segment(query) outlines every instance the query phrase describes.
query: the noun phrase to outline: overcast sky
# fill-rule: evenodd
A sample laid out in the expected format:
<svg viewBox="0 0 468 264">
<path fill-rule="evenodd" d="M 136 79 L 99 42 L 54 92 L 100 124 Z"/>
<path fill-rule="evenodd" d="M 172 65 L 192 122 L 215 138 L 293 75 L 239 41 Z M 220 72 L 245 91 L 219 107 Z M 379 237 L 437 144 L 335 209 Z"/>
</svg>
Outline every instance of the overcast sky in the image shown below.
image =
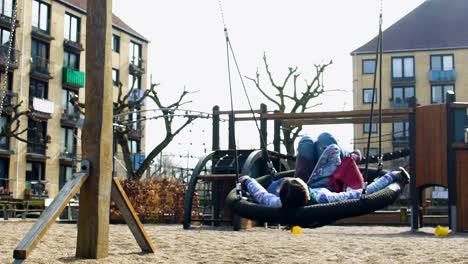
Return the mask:
<svg viewBox="0 0 468 264">
<path fill-rule="evenodd" d="M 225 21 L 234 50 L 242 75 L 254 77 L 258 67 L 261 69 L 263 52 L 267 54 L 272 72 L 278 81 L 283 80 L 289 66 L 298 66 L 302 78 L 310 80 L 313 76 L 314 64 L 327 62 L 333 59 L 333 64 L 325 71 L 325 88 L 332 90 L 340 89 L 347 92 L 335 93 L 319 97 L 314 103 L 323 103 L 322 107 L 313 111 L 339 111 L 352 109 L 352 63 L 350 52 L 362 45 L 377 35 L 380 0 L 357 0 L 351 1 L 335 0 L 221 0 Z M 185 86 L 189 91 L 199 91 L 189 97 L 194 101 L 185 108 L 210 112 L 214 105 L 218 105 L 224 110 L 230 110 L 228 78 L 226 62 L 226 46 L 220 9 L 218 0 L 176 0 L 166 1 L 132 0 L 113 0 L 113 12 L 150 41 L 148 53 L 148 73 L 153 74 L 153 80 L 161 84 L 159 92 L 164 101 L 170 102 L 175 100 Z M 198 155 L 203 154 L 204 147 L 211 148 L 211 120 L 199 120 L 172 142 L 166 153 Z M 383 0 L 383 24 L 384 30 L 424 1 L 420 0 Z M 238 126 L 236 134 L 239 148 L 255 148 L 259 146 L 254 124 Z M 350 124 L 339 129 L 327 127 L 307 127 L 303 133 L 314 136 L 326 130 L 340 131 L 334 133 L 343 145 L 349 144 L 353 136 Z M 235 109 L 248 109 L 247 101 L 237 74 L 232 74 L 232 79 Z M 163 133 L 160 122 L 151 121 L 146 124 L 146 135 L 147 149 L 155 145 Z M 245 80 L 248 93 L 254 108 L 258 108 L 260 103 L 266 102 L 249 81 Z M 227 148 L 227 127 L 223 126 L 221 133 L 221 146 Z M 272 142 L 272 131 L 267 142 Z M 274 109 L 273 105 L 269 105 L 270 110 Z"/>
</svg>

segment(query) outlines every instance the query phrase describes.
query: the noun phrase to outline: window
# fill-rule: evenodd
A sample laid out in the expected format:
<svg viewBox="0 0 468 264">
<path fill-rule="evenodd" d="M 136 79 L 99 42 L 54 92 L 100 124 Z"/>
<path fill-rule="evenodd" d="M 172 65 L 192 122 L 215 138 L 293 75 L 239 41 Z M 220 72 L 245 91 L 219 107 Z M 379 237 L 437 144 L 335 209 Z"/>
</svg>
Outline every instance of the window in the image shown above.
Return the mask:
<svg viewBox="0 0 468 264">
<path fill-rule="evenodd" d="M 137 76 L 130 74 L 129 77 L 129 90 L 136 89 L 140 90 L 141 88 L 141 76 Z"/>
<path fill-rule="evenodd" d="M 392 78 L 395 79 L 409 78 L 414 79 L 414 58 L 412 57 L 396 57 L 392 58 Z"/>
<path fill-rule="evenodd" d="M 49 56 L 49 47 L 47 43 L 34 39 L 32 40 L 31 49 L 31 56 L 33 57 L 33 61 L 36 58 L 40 58 L 47 59 Z"/>
<path fill-rule="evenodd" d="M 6 29 L 0 28 L 0 37 L 1 45 L 4 46 L 8 46 L 9 44 L 10 36 L 11 32 L 10 31 Z M 1 57 L 5 56 L 6 59 L 6 54 L 7 50 L 5 50 L 4 55 L 2 51 Z"/>
<path fill-rule="evenodd" d="M 363 104 L 370 104 L 372 103 L 372 99 L 373 89 L 371 88 L 364 88 L 363 91 Z M 375 94 L 374 97 L 374 103 L 378 102 L 377 101 L 377 94 Z"/>
<path fill-rule="evenodd" d="M 72 166 L 67 166 L 61 165 L 60 168 L 59 185 L 59 189 L 63 189 L 62 188 L 68 181 L 72 180 L 72 175 L 73 177 L 74 170 Z"/>
<path fill-rule="evenodd" d="M 10 18 L 13 16 L 13 1 L 15 0 L 0 0 L 0 14 L 3 16 Z"/>
<path fill-rule="evenodd" d="M 369 133 L 370 127 L 369 123 L 365 123 L 363 126 L 364 133 Z M 372 131 L 371 129 L 370 133 L 377 133 L 377 124 L 373 123 L 372 126 Z"/>
<path fill-rule="evenodd" d="M 37 71 L 39 72 L 48 74 L 49 72 L 49 63 L 48 59 L 49 55 L 49 47 L 46 43 L 33 39 L 31 45 L 31 71 Z"/>
<path fill-rule="evenodd" d="M 411 86 L 407 87 L 393 87 L 392 90 L 392 100 L 394 104 L 408 104 L 407 99 L 415 96 L 415 90 L 414 86 Z"/>
<path fill-rule="evenodd" d="M 33 97 L 35 97 L 43 99 L 47 99 L 47 89 L 48 91 L 47 83 L 33 79 L 30 80 L 30 85 L 29 98 L 32 100 Z"/>
<path fill-rule="evenodd" d="M 140 108 L 135 108 L 133 112 L 132 113 L 128 115 L 128 119 L 130 126 L 131 124 L 131 129 L 136 130 L 140 129 L 141 127 L 141 116 L 140 111 L 139 113 Z"/>
<path fill-rule="evenodd" d="M 431 103 L 437 104 L 440 103 L 445 103 L 446 99 L 446 95 L 447 91 L 454 91 L 454 85 L 432 85 L 431 88 Z"/>
<path fill-rule="evenodd" d="M 47 192 L 45 188 L 45 164 L 41 162 L 27 162 L 26 165 L 26 189 L 32 189 L 32 194 L 35 195 L 47 195 Z"/>
<path fill-rule="evenodd" d="M 45 155 L 45 146 L 43 145 L 35 145 L 38 144 L 43 144 L 46 142 L 47 124 L 46 122 L 36 121 L 29 119 L 28 122 L 28 126 L 27 137 L 28 141 L 36 143 L 37 144 L 28 144 L 28 152 L 30 153 L 34 153 L 38 154 Z"/>
<path fill-rule="evenodd" d="M 67 40 L 74 42 L 79 42 L 80 26 L 80 18 L 77 17 L 67 13 L 65 13 L 64 24 L 64 38 Z"/>
<path fill-rule="evenodd" d="M 0 189 L 6 190 L 8 192 L 9 187 L 8 185 L 9 161 L 11 161 L 7 158 L 0 158 Z"/>
<path fill-rule="evenodd" d="M 376 63 L 375 59 L 364 59 L 362 62 L 362 68 L 363 74 L 374 74 L 375 72 Z"/>
<path fill-rule="evenodd" d="M 141 45 L 131 41 L 130 44 L 130 48 L 129 53 L 130 63 L 135 65 L 139 67 L 141 67 Z"/>
<path fill-rule="evenodd" d="M 37 0 L 33 0 L 32 24 L 34 30 L 35 29 L 49 33 L 49 5 L 43 2 Z"/>
<path fill-rule="evenodd" d="M 72 69 L 73 70 L 79 70 L 79 54 L 71 53 L 73 52 L 64 51 L 64 56 L 63 67 Z"/>
<path fill-rule="evenodd" d="M 9 138 L 5 136 L 1 136 L 3 137 L 0 137 L 0 149 L 8 149 L 9 151 Z M 1 133 L 4 127 L 8 121 L 8 117 L 3 115 L 1 116 L 0 117 L 0 133 Z"/>
<path fill-rule="evenodd" d="M 75 107 L 70 101 L 70 99 L 78 95 L 75 91 L 64 89 L 62 91 L 62 110 L 64 115 L 71 116 L 76 116 L 78 115 L 78 111 L 76 111 Z"/>
<path fill-rule="evenodd" d="M 393 123 L 393 140 L 396 141 L 403 141 L 407 142 L 409 139 L 409 122 L 397 122 Z"/>
<path fill-rule="evenodd" d="M 72 128 L 62 127 L 61 130 L 61 153 L 64 153 L 68 155 L 72 155 L 76 153 L 76 128 Z"/>
<path fill-rule="evenodd" d="M 454 55 L 431 55 L 431 70 L 441 71 L 445 71 L 452 70 L 454 69 L 453 56 Z"/>
<path fill-rule="evenodd" d="M 130 153 L 135 154 L 140 152 L 140 142 L 136 140 L 129 140 L 128 142 Z"/>
<path fill-rule="evenodd" d="M 114 68 L 112 70 L 112 78 L 114 86 L 117 86 L 118 88 L 120 80 L 119 79 L 119 70 Z"/>
<path fill-rule="evenodd" d="M 112 35 L 112 50 L 115 52 L 119 53 L 120 51 L 120 37 L 116 35 Z"/>
</svg>

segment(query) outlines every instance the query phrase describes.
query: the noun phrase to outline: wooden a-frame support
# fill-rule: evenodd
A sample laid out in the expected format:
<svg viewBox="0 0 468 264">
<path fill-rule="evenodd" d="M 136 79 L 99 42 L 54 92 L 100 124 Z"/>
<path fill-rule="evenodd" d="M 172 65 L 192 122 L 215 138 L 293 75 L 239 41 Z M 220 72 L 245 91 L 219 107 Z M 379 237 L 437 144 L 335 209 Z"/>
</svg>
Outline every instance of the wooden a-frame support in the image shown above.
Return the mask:
<svg viewBox="0 0 468 264">
<path fill-rule="evenodd" d="M 83 170 L 83 171 L 74 175 L 74 179 L 66 183 L 53 201 L 50 206 L 46 208 L 39 219 L 38 219 L 18 245 L 14 251 L 13 255 L 16 260 L 25 260 L 31 252 L 45 234 L 55 220 L 65 208 L 72 197 L 76 194 L 88 177 L 89 172 Z M 112 198 L 121 212 L 124 219 L 125 220 L 143 252 L 154 253 L 155 251 L 154 247 L 150 239 L 146 233 L 142 224 L 135 212 L 119 181 L 113 177 L 112 183 L 111 194 Z M 89 168 L 88 165 L 82 165 L 82 168 Z"/>
<path fill-rule="evenodd" d="M 73 196 L 80 190 L 80 202 L 76 256 L 84 258 L 103 258 L 108 256 L 110 199 L 114 200 L 142 250 L 149 253 L 154 253 L 154 247 L 118 181 L 112 177 L 113 100 L 112 102 L 111 55 L 111 44 L 112 0 L 88 1 L 87 8 L 86 43 L 86 91 L 85 106 L 86 116 L 82 139 L 82 149 L 83 155 L 82 172 L 75 174 L 75 178 L 64 186 L 52 203 L 42 214 L 14 251 L 15 263 L 21 263 L 34 248 Z"/>
</svg>

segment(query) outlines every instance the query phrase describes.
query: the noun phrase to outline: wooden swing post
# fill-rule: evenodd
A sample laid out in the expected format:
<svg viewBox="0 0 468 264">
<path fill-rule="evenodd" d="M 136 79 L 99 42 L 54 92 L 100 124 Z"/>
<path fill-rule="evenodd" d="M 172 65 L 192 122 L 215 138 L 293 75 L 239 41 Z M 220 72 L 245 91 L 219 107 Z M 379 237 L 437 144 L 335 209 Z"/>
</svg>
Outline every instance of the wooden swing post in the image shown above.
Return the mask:
<svg viewBox="0 0 468 264">
<path fill-rule="evenodd" d="M 83 158 L 91 161 L 91 168 L 89 177 L 82 187 L 80 193 L 80 199 L 76 256 L 78 257 L 100 259 L 108 256 L 109 228 L 109 215 L 112 174 L 113 108 L 112 104 L 111 51 L 112 0 L 101 0 L 99 1 L 88 1 L 87 8 L 86 41 L 86 86 L 85 105 L 86 117 L 82 137 L 82 144 Z"/>
</svg>

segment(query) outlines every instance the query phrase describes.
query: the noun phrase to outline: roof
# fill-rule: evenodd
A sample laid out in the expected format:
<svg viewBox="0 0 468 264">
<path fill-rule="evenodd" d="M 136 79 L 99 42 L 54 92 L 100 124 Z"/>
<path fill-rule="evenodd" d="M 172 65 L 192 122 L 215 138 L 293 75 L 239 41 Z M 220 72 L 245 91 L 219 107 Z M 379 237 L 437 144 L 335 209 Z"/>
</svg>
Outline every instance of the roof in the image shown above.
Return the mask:
<svg viewBox="0 0 468 264">
<path fill-rule="evenodd" d="M 116 15 L 112 14 L 112 26 L 123 31 L 143 41 L 148 43 L 149 41 L 142 35 L 129 26 L 118 17 Z M 63 4 L 83 13 L 86 14 L 87 6 L 87 0 L 57 0 Z"/>
<path fill-rule="evenodd" d="M 423 50 L 431 50 L 454 49 L 468 48 L 468 0 L 427 0 L 391 26 L 383 32 L 383 52 L 397 52 Z M 352 54 L 376 53 L 377 36 L 375 38 L 352 52 Z"/>
</svg>

